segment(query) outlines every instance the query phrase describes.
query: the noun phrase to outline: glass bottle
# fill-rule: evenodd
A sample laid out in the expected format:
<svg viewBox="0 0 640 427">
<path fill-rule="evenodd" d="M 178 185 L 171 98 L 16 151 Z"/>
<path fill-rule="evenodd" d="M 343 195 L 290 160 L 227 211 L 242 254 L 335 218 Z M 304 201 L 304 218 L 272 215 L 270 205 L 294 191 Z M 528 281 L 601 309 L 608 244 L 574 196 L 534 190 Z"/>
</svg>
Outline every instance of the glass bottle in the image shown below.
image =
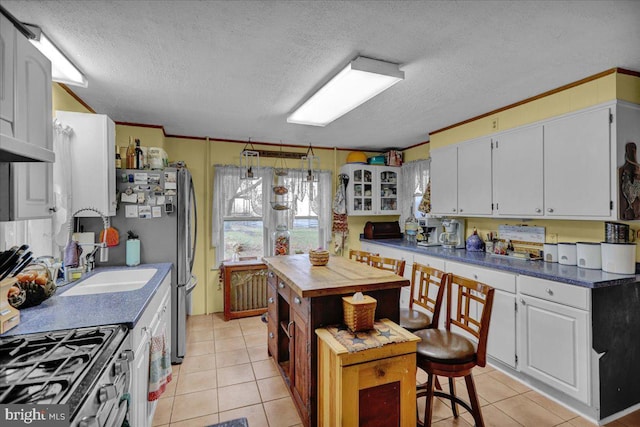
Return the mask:
<svg viewBox="0 0 640 427">
<path fill-rule="evenodd" d="M 129 169 L 135 169 L 136 167 L 136 151 L 133 139 L 132 137 L 129 137 L 129 144 L 126 153 L 126 168 Z"/>
<path fill-rule="evenodd" d="M 143 153 L 140 147 L 140 140 L 136 138 L 135 143 L 135 156 L 136 162 L 135 160 L 136 165 L 135 168 L 138 169 L 142 169 L 144 168 L 144 164 Z"/>
<path fill-rule="evenodd" d="M 286 225 L 281 224 L 276 226 L 276 232 L 274 232 L 274 241 L 275 255 L 288 255 L 290 250 L 290 234 Z"/>
<path fill-rule="evenodd" d="M 406 219 L 405 224 L 405 236 L 406 240 L 410 243 L 416 243 L 419 226 L 418 220 L 415 217 L 413 211 L 413 204 L 410 207 L 410 216 Z"/>
</svg>

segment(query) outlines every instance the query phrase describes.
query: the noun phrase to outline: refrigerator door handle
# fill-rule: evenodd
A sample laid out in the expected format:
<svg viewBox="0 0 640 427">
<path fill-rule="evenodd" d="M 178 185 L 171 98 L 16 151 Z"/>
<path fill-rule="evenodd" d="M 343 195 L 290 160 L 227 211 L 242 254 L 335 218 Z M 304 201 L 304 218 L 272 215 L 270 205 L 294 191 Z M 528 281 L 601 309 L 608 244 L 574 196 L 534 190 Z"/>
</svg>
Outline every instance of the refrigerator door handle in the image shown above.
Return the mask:
<svg viewBox="0 0 640 427">
<path fill-rule="evenodd" d="M 198 219 L 197 212 L 197 208 L 195 191 L 192 179 L 190 175 L 190 200 L 193 205 L 193 209 L 194 227 L 192 239 L 191 253 L 189 254 L 190 258 L 190 271 L 193 271 L 193 265 L 195 257 L 196 244 L 197 240 Z"/>
<path fill-rule="evenodd" d="M 186 293 L 187 295 L 191 293 L 197 285 L 198 281 L 196 276 L 195 275 L 191 275 L 191 279 L 187 285 L 186 286 Z"/>
</svg>

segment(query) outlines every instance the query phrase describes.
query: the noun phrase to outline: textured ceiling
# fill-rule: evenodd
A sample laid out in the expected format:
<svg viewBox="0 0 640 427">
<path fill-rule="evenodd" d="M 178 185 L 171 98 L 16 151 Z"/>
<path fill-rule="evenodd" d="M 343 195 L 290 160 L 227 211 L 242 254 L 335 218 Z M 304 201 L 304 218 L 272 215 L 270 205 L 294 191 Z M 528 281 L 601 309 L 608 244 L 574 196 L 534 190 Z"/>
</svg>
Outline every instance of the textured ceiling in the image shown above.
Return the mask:
<svg viewBox="0 0 640 427">
<path fill-rule="evenodd" d="M 86 73 L 90 87 L 71 89 L 94 109 L 118 121 L 163 125 L 168 134 L 269 142 L 290 144 L 369 149 L 402 148 L 427 140 L 429 132 L 615 67 L 640 71 L 640 1 L 445 1 L 24 1 L 0 0 L 1 4 L 21 21 L 36 24 Z M 324 128 L 287 124 L 286 115 L 332 75 L 358 54 L 400 63 L 406 79 Z"/>
</svg>

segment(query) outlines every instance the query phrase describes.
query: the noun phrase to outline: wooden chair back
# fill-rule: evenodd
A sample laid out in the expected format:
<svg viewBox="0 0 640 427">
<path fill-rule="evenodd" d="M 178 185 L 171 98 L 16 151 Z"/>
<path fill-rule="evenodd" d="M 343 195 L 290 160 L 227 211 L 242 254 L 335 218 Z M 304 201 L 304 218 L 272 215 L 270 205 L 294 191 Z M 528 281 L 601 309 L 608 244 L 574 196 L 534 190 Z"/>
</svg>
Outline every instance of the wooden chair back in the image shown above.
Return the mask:
<svg viewBox="0 0 640 427">
<path fill-rule="evenodd" d="M 450 330 L 452 325 L 458 327 L 472 335 L 478 340 L 477 349 L 477 365 L 483 367 L 486 365 L 486 348 L 494 295 L 494 288 L 480 282 L 470 279 L 455 275 L 451 275 L 447 295 L 447 312 L 446 329 Z M 452 304 L 453 300 L 457 301 L 455 312 L 452 312 Z M 477 310 L 472 307 L 477 306 Z M 455 296 L 451 294 L 455 292 Z"/>
<path fill-rule="evenodd" d="M 379 254 L 366 251 L 356 250 L 350 250 L 349 253 L 349 258 L 361 263 L 369 264 L 370 258 L 372 256 L 376 256 Z"/>
<path fill-rule="evenodd" d="M 447 288 L 451 275 L 437 269 L 417 263 L 413 263 L 410 291 L 409 309 L 412 310 L 416 305 L 425 309 L 432 313 L 432 317 L 431 324 L 437 327 L 445 291 Z M 431 289 L 435 289 L 435 297 L 430 297 Z"/>
<path fill-rule="evenodd" d="M 379 269 L 391 271 L 400 276 L 403 276 L 406 262 L 405 260 L 400 260 L 392 258 L 383 257 L 375 255 L 371 255 L 369 265 Z"/>
</svg>

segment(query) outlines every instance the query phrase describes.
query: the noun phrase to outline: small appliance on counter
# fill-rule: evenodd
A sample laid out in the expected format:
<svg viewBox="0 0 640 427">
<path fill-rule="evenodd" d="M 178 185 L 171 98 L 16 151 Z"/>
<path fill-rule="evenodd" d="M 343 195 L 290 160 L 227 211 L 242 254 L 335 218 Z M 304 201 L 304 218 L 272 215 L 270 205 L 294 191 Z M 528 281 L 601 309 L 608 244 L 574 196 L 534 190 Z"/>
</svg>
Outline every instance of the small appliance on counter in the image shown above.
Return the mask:
<svg viewBox="0 0 640 427">
<path fill-rule="evenodd" d="M 419 227 L 418 232 L 417 238 L 418 242 L 417 245 L 422 246 L 440 246 L 439 236 L 444 232 L 441 219 L 431 218 L 423 218 L 418 220 Z"/>
<path fill-rule="evenodd" d="M 398 221 L 384 222 L 375 222 L 367 221 L 364 228 L 364 235 L 366 239 L 389 239 L 402 238 L 402 235 Z"/>
<path fill-rule="evenodd" d="M 464 220 L 454 219 L 443 219 L 442 222 L 443 230 L 438 239 L 443 248 L 452 249 L 456 249 L 465 248 L 465 241 L 464 234 L 465 224 Z"/>
</svg>

